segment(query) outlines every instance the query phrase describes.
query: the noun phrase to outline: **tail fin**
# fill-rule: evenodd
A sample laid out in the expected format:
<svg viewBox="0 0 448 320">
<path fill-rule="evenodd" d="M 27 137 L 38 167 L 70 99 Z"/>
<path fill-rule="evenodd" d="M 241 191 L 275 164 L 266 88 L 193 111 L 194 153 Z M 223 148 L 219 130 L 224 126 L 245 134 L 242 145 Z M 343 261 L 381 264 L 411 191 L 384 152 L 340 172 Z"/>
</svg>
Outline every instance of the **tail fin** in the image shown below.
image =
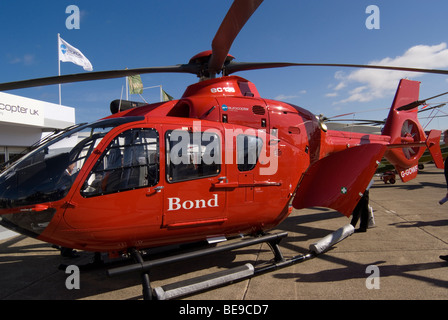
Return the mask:
<svg viewBox="0 0 448 320">
<path fill-rule="evenodd" d="M 418 171 L 418 162 L 425 151 L 428 148 L 438 168 L 443 168 L 443 162 L 440 149 L 440 142 L 441 131 L 437 130 L 432 130 L 427 137 L 425 132 L 418 120 L 417 113 L 417 108 L 420 103 L 419 96 L 420 82 L 403 79 L 400 82 L 382 134 L 391 137 L 389 148 L 384 155 L 389 162 L 394 165 L 400 176 L 403 182 L 416 178 Z"/>
</svg>

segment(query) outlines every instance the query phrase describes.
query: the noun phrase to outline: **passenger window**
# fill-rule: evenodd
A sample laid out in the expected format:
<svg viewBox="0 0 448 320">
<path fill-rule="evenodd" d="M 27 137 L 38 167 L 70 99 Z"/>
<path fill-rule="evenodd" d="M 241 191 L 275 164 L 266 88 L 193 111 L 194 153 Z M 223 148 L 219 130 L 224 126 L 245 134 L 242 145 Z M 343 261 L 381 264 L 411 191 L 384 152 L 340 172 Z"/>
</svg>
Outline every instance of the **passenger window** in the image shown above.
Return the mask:
<svg viewBox="0 0 448 320">
<path fill-rule="evenodd" d="M 197 179 L 204 177 L 214 176 L 218 175 L 221 169 L 221 155 L 220 140 L 218 134 L 207 132 L 192 132 L 181 130 L 172 130 L 166 132 L 166 155 L 167 161 L 166 165 L 167 179 L 168 182 L 174 182 Z"/>
<path fill-rule="evenodd" d="M 263 145 L 263 140 L 255 136 L 245 135 L 237 135 L 237 162 L 239 171 L 249 171 L 255 168 L 257 162 Z"/>
<path fill-rule="evenodd" d="M 153 129 L 132 129 L 118 135 L 110 144 L 91 172 L 81 191 L 82 195 L 88 197 L 152 186 L 157 184 L 159 180 L 159 139 L 157 131 Z"/>
</svg>

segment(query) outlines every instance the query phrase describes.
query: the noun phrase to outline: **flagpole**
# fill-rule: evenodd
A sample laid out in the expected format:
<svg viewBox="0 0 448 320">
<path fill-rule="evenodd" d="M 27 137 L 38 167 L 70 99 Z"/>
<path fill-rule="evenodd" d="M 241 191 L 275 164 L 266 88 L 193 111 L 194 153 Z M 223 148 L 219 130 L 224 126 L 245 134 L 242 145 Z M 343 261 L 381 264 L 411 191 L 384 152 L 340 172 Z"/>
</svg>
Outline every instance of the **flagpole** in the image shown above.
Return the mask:
<svg viewBox="0 0 448 320">
<path fill-rule="evenodd" d="M 60 50 L 59 46 L 60 42 L 60 35 L 58 32 L 58 42 L 57 40 L 58 46 L 58 76 L 62 75 L 61 74 L 60 61 L 60 55 L 59 57 Z M 61 85 L 59 82 L 59 103 L 61 106 Z"/>
<path fill-rule="evenodd" d="M 126 85 L 126 100 L 129 100 L 129 81 L 128 76 L 125 77 Z M 127 70 L 128 70 L 127 66 L 126 69 Z"/>
<path fill-rule="evenodd" d="M 129 80 L 127 76 L 126 77 L 126 100 L 129 100 Z"/>
</svg>

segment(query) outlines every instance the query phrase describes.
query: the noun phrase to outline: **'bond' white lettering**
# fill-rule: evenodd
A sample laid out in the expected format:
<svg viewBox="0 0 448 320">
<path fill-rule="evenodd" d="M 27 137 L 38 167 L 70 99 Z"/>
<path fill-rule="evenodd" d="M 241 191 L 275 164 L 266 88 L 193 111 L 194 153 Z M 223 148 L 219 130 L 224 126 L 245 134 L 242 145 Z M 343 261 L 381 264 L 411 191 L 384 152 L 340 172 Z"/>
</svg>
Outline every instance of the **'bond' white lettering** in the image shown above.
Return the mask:
<svg viewBox="0 0 448 320">
<path fill-rule="evenodd" d="M 181 202 L 181 199 L 177 197 L 169 198 L 168 199 L 169 203 L 168 207 L 168 211 L 174 211 L 182 209 L 186 210 L 195 209 L 207 208 L 207 207 L 211 208 L 212 207 L 218 207 L 218 194 L 214 194 L 212 198 L 208 200 L 201 199 L 197 200 L 188 200 Z"/>
</svg>

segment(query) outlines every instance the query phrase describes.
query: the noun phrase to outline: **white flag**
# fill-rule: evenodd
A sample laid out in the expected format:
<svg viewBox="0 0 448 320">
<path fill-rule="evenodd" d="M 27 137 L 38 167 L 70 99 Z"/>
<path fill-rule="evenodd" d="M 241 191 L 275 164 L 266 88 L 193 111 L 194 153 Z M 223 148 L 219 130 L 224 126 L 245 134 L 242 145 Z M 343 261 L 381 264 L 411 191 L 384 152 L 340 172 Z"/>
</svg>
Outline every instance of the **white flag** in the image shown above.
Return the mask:
<svg viewBox="0 0 448 320">
<path fill-rule="evenodd" d="M 59 37 L 59 60 L 63 62 L 71 62 L 82 67 L 83 67 L 84 70 L 89 71 L 93 71 L 93 69 L 92 65 L 88 59 L 76 48 L 72 46 L 65 41 Z"/>
</svg>

